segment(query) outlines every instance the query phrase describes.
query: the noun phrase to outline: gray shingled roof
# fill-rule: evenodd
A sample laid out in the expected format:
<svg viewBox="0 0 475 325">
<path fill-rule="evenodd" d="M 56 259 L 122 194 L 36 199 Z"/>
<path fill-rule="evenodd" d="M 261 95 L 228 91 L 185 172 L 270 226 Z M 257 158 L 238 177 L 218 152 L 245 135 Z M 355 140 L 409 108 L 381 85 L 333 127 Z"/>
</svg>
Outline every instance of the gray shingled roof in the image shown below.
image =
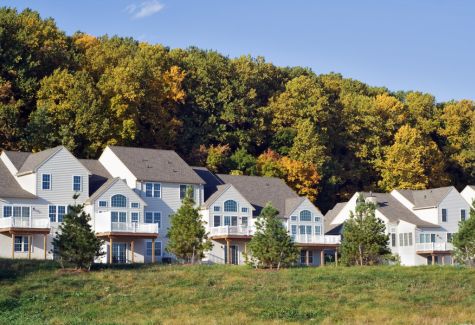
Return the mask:
<svg viewBox="0 0 475 325">
<path fill-rule="evenodd" d="M 221 184 L 223 185 L 219 185 L 216 187 L 216 191 L 204 202 L 204 206 L 205 208 L 209 208 L 212 203 L 214 203 L 215 200 L 228 189 L 233 185 L 231 184 Z"/>
<path fill-rule="evenodd" d="M 432 189 L 422 190 L 397 190 L 398 192 L 413 204 L 415 209 L 434 207 L 438 206 L 442 201 L 454 187 L 450 186 L 448 187 L 444 187 Z"/>
<path fill-rule="evenodd" d="M 30 173 L 35 172 L 38 167 L 40 166 L 47 160 L 64 147 L 62 146 L 57 146 L 59 147 L 52 148 L 42 151 L 36 153 L 32 153 L 28 155 L 28 156 L 21 167 L 18 172 L 18 175 L 21 175 Z"/>
<path fill-rule="evenodd" d="M 23 165 L 26 160 L 31 154 L 30 152 L 26 152 L 8 151 L 3 151 L 18 171 Z"/>
<path fill-rule="evenodd" d="M 105 192 L 114 184 L 118 181 L 120 181 L 120 178 L 118 177 L 116 178 L 110 178 L 105 181 L 86 201 L 86 203 L 90 204 L 94 202 Z"/>
<path fill-rule="evenodd" d="M 293 198 L 289 198 L 285 200 L 285 214 L 286 216 L 290 216 L 290 215 L 305 199 L 305 197 L 295 197 Z"/>
<path fill-rule="evenodd" d="M 169 150 L 150 149 L 115 146 L 109 146 L 113 153 L 122 161 L 138 180 L 143 181 L 151 181 L 175 183 L 198 184 L 204 184 L 204 182 L 195 172 L 175 151 Z"/>
<path fill-rule="evenodd" d="M 15 179 L 3 162 L 0 159 L 0 198 L 9 198 L 30 199 L 34 199 L 38 197 L 29 192 L 21 188 L 19 184 Z"/>
<path fill-rule="evenodd" d="M 223 183 L 228 183 L 233 185 L 255 208 L 254 213 L 255 216 L 259 215 L 263 207 L 270 201 L 279 212 L 281 217 L 287 217 L 285 205 L 286 200 L 292 198 L 298 198 L 298 195 L 280 179 L 271 177 L 246 176 L 217 174 L 217 177 L 223 181 Z"/>
<path fill-rule="evenodd" d="M 421 219 L 414 214 L 411 210 L 407 208 L 390 194 L 388 193 L 377 193 L 361 192 L 365 198 L 372 196 L 376 198 L 378 204 L 376 208 L 385 216 L 392 222 L 396 223 L 400 220 L 402 220 L 417 226 L 428 227 L 439 227 L 439 226 L 428 222 Z"/>
<path fill-rule="evenodd" d="M 80 163 L 86 168 L 90 171 L 91 175 L 89 177 L 89 195 L 91 195 L 97 191 L 107 180 L 113 178 L 112 176 L 98 160 L 86 159 L 79 159 Z"/>
<path fill-rule="evenodd" d="M 325 228 L 325 232 L 329 232 L 330 231 L 334 228 L 338 227 L 340 225 L 331 225 L 332 222 L 340 212 L 345 206 L 348 202 L 341 202 L 336 204 L 333 208 L 326 213 L 324 217 Z"/>
<path fill-rule="evenodd" d="M 216 175 L 211 172 L 205 167 L 192 167 L 195 172 L 205 181 L 204 188 L 204 201 L 207 201 L 210 196 L 217 191 L 217 187 L 218 185 L 222 185 L 223 183 Z"/>
</svg>

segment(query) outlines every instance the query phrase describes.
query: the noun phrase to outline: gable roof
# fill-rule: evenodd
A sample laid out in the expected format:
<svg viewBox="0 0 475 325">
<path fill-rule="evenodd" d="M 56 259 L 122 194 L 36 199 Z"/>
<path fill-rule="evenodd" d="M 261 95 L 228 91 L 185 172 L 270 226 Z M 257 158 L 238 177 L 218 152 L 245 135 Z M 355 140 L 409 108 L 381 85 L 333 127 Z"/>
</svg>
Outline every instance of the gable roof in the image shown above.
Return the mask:
<svg viewBox="0 0 475 325">
<path fill-rule="evenodd" d="M 271 177 L 248 176 L 236 175 L 230 175 L 218 174 L 217 177 L 224 183 L 232 184 L 255 208 L 254 215 L 259 215 L 261 210 L 269 201 L 278 210 L 281 217 L 287 217 L 286 212 L 286 200 L 293 198 L 300 198 L 282 179 Z"/>
<path fill-rule="evenodd" d="M 23 189 L 10 172 L 6 166 L 3 161 L 0 160 L 0 198 L 10 198 L 29 199 L 33 199 L 37 198 L 35 195 Z"/>
<path fill-rule="evenodd" d="M 4 150 L 5 155 L 7 156 L 17 170 L 17 172 L 21 168 L 25 161 L 31 154 L 30 152 L 7 151 Z"/>
<path fill-rule="evenodd" d="M 79 159 L 80 163 L 84 166 L 89 170 L 91 174 L 89 177 L 89 195 L 93 195 L 107 180 L 113 178 L 112 176 L 98 160 L 88 159 Z"/>
<path fill-rule="evenodd" d="M 448 187 L 444 187 L 432 189 L 420 190 L 397 190 L 399 193 L 414 205 L 414 209 L 430 208 L 437 207 L 454 187 L 450 186 Z"/>
<path fill-rule="evenodd" d="M 32 153 L 28 155 L 28 156 L 21 167 L 18 171 L 18 176 L 23 175 L 34 172 L 46 161 L 62 149 L 65 147 L 59 145 L 58 147 L 52 148 L 42 151 L 36 153 Z"/>
<path fill-rule="evenodd" d="M 209 197 L 218 190 L 218 186 L 224 184 L 222 180 L 221 180 L 214 174 L 205 167 L 195 167 L 194 165 L 193 169 L 198 175 L 200 178 L 204 180 L 204 201 L 207 201 Z"/>
<path fill-rule="evenodd" d="M 86 204 L 91 204 L 95 202 L 96 200 L 100 198 L 100 196 L 106 192 L 115 184 L 120 181 L 125 182 L 123 180 L 118 177 L 114 178 L 110 178 L 98 188 L 86 201 Z M 144 201 L 138 194 L 125 184 L 125 187 L 130 191 L 140 200 L 142 204 L 147 205 Z"/>
<path fill-rule="evenodd" d="M 287 198 L 285 201 L 285 215 L 288 216 L 292 213 L 300 206 L 302 202 L 304 202 L 306 198 L 304 197 L 295 197 L 293 198 Z"/>
<path fill-rule="evenodd" d="M 386 193 L 362 192 L 363 198 L 372 197 L 376 198 L 377 204 L 376 209 L 381 212 L 384 216 L 388 218 L 390 222 L 396 223 L 400 220 L 413 224 L 417 226 L 430 227 L 440 227 L 440 226 L 423 220 L 414 214 L 411 210 L 407 208 L 390 194 Z"/>
<path fill-rule="evenodd" d="M 204 182 L 186 162 L 173 150 L 148 149 L 144 148 L 113 146 L 107 147 L 113 152 L 139 181 L 150 181 L 176 183 L 197 184 L 203 184 Z"/>
<path fill-rule="evenodd" d="M 326 213 L 324 217 L 325 230 L 327 233 L 329 232 L 333 229 L 339 226 L 340 225 L 330 225 L 333 221 L 345 206 L 348 202 L 341 202 L 336 204 L 333 208 Z"/>
<path fill-rule="evenodd" d="M 232 186 L 231 184 L 221 184 L 223 185 L 219 185 L 216 187 L 216 191 L 204 202 L 204 206 L 205 208 L 209 208 L 211 204 L 215 202 L 218 198 Z"/>
</svg>

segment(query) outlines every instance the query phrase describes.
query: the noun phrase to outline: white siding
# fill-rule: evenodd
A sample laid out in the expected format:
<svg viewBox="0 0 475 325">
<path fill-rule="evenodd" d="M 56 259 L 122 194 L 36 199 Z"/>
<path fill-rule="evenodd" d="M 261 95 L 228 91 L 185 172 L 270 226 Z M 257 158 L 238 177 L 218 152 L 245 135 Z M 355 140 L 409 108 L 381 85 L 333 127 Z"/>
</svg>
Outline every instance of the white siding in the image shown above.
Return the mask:
<svg viewBox="0 0 475 325">
<path fill-rule="evenodd" d="M 458 232 L 461 213 L 460 211 L 465 208 L 466 214 L 467 219 L 470 211 L 470 206 L 454 187 L 439 205 L 437 210 L 438 216 L 438 223 L 441 227 L 442 231 L 453 233 Z M 442 222 L 442 209 L 447 209 L 447 222 Z"/>
<path fill-rule="evenodd" d="M 99 159 L 99 161 L 113 177 L 118 177 L 122 179 L 125 179 L 129 187 L 133 189 L 136 185 L 136 178 L 128 168 L 124 164 L 113 152 L 108 146 L 102 154 Z"/>
<path fill-rule="evenodd" d="M 475 199 L 475 189 L 467 185 L 461 193 L 462 196 L 469 205 L 472 206 L 473 202 Z"/>
</svg>

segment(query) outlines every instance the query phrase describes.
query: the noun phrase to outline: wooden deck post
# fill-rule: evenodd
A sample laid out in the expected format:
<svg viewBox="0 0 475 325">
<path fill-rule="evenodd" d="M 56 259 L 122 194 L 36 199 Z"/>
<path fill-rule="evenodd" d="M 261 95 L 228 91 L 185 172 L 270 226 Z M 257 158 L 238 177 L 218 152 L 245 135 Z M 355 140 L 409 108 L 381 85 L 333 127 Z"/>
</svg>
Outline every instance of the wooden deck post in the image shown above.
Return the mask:
<svg viewBox="0 0 475 325">
<path fill-rule="evenodd" d="M 155 238 L 153 238 L 152 241 L 152 263 L 155 263 Z"/>
<path fill-rule="evenodd" d="M 309 251 L 307 248 L 306 252 L 306 256 L 304 257 L 307 259 L 305 259 L 307 267 L 308 265 L 309 267 Z"/>
<path fill-rule="evenodd" d="M 442 265 L 445 265 L 445 255 L 442 255 Z"/>
<path fill-rule="evenodd" d="M 113 255 L 112 250 L 113 252 L 113 238 L 111 237 L 109 237 L 110 242 L 109 257 L 109 264 L 112 264 L 113 260 L 112 255 Z"/>
<path fill-rule="evenodd" d="M 28 236 L 28 259 L 31 260 L 31 243 L 33 236 Z"/>
<path fill-rule="evenodd" d="M 322 268 L 325 264 L 324 257 L 324 251 L 323 248 L 320 252 L 320 265 Z"/>
<path fill-rule="evenodd" d="M 338 266 L 338 253 L 336 248 L 335 251 L 335 266 Z"/>
<path fill-rule="evenodd" d="M 135 261 L 135 259 L 134 254 L 135 256 L 134 249 L 134 240 L 132 240 L 131 243 L 131 260 L 133 264 Z"/>
<path fill-rule="evenodd" d="M 14 255 L 15 249 L 15 237 L 14 233 L 11 233 L 12 239 L 12 259 L 14 259 L 15 253 Z"/>
<path fill-rule="evenodd" d="M 226 242 L 227 258 L 227 264 L 231 264 L 232 260 L 230 253 L 230 243 L 231 241 L 227 238 L 226 237 Z"/>
<path fill-rule="evenodd" d="M 47 257 L 47 234 L 44 234 L 43 242 L 44 254 L 44 258 L 46 261 Z"/>
<path fill-rule="evenodd" d="M 432 254 L 432 265 L 435 265 L 435 256 L 436 255 Z"/>
</svg>

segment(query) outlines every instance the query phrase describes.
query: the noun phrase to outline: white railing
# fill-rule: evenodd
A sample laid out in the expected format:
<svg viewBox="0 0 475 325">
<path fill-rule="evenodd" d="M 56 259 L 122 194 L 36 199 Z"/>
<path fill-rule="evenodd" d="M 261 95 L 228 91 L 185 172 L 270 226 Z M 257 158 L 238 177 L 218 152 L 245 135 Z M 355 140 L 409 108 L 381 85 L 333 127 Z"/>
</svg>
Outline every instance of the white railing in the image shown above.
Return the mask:
<svg viewBox="0 0 475 325">
<path fill-rule="evenodd" d="M 249 236 L 253 235 L 255 231 L 255 227 L 241 225 L 239 226 L 229 226 L 211 227 L 210 230 L 210 236 L 231 235 L 242 235 Z"/>
<path fill-rule="evenodd" d="M 437 242 L 433 243 L 416 243 L 416 251 L 449 251 L 453 250 L 453 246 L 451 243 L 445 242 Z"/>
<path fill-rule="evenodd" d="M 47 218 L 43 218 L 21 217 L 8 217 L 6 218 L 0 218 L 0 228 L 8 228 L 12 227 L 21 228 L 50 228 L 50 220 Z"/>
<path fill-rule="evenodd" d="M 339 244 L 341 240 L 341 236 L 337 235 L 292 235 L 292 239 L 297 243 L 326 244 Z"/>
<path fill-rule="evenodd" d="M 95 219 L 95 230 L 97 233 L 108 232 L 120 232 L 143 233 L 158 233 L 159 229 L 157 224 L 146 223 L 124 222 L 112 222 L 110 212 L 102 212 L 96 214 Z"/>
</svg>

